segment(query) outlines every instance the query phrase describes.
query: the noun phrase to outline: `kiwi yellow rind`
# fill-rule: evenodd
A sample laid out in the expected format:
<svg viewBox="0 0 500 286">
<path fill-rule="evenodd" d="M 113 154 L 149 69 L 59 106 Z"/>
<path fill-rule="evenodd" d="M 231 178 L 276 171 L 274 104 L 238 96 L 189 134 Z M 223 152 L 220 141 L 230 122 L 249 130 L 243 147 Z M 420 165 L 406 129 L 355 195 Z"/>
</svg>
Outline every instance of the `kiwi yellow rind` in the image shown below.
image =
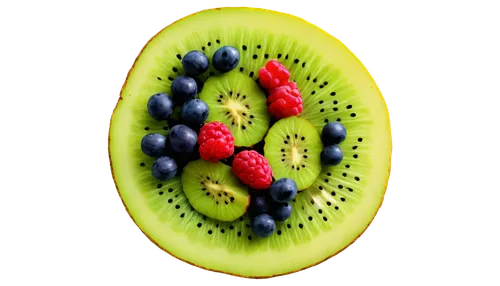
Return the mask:
<svg viewBox="0 0 500 286">
<path fill-rule="evenodd" d="M 384 206 L 389 191 L 393 173 L 393 158 L 395 150 L 394 127 L 391 110 L 382 89 L 375 76 L 357 54 L 342 40 L 318 24 L 299 15 L 284 10 L 265 7 L 258 5 L 217 5 L 209 7 L 205 7 L 189 13 L 163 26 L 144 42 L 126 72 L 118 92 L 116 101 L 112 106 L 106 129 L 107 135 L 105 141 L 105 146 L 110 178 L 116 195 L 129 219 L 146 240 L 164 254 L 190 267 L 214 274 L 222 274 L 234 278 L 248 280 L 265 279 L 274 279 L 299 274 L 326 263 L 343 253 L 358 242 L 375 222 Z M 141 55 L 161 33 L 185 21 L 187 26 L 191 26 L 187 22 L 196 17 L 209 14 L 220 13 L 227 10 L 241 21 L 241 16 L 251 11 L 259 12 L 258 17 L 273 17 L 279 15 L 283 21 L 297 22 L 309 24 L 312 28 L 305 29 L 312 36 L 322 37 L 322 41 L 336 46 L 335 50 L 348 59 L 349 66 L 345 67 L 345 73 L 358 73 L 359 67 L 364 69 L 355 80 L 362 81 L 362 93 L 366 92 L 371 96 L 364 99 L 368 102 L 360 103 L 377 107 L 371 112 L 379 114 L 376 128 L 372 130 L 370 136 L 378 132 L 378 137 L 385 148 L 373 161 L 379 162 L 379 169 L 363 181 L 365 190 L 370 187 L 369 182 L 374 180 L 378 182 L 372 189 L 376 188 L 378 191 L 370 197 L 364 199 L 373 202 L 378 201 L 376 208 L 371 208 L 370 219 L 366 220 L 366 225 L 342 247 L 331 253 L 323 253 L 309 257 L 323 257 L 316 261 L 298 268 L 294 267 L 288 269 L 283 268 L 270 272 L 263 268 L 246 268 L 242 271 L 232 271 L 227 269 L 226 264 L 221 267 L 210 267 L 193 257 L 186 258 L 165 249 L 164 239 L 151 231 L 151 225 L 143 221 L 135 210 L 139 204 L 144 202 L 137 193 L 131 192 L 131 188 L 124 176 L 134 174 L 116 172 L 116 168 L 126 165 L 130 159 L 113 156 L 114 149 L 118 154 L 121 148 L 129 148 L 120 139 L 122 130 L 112 129 L 114 120 L 121 121 L 129 119 L 126 113 L 127 99 L 133 97 L 138 85 L 130 85 L 136 76 L 133 72 L 140 64 Z M 294 30 L 295 36 L 299 41 L 301 33 Z M 384 176 L 383 185 L 380 181 L 380 176 Z M 266 260 L 261 260 L 261 265 L 265 264 Z M 172 184 L 176 184 L 176 180 L 172 180 Z M 320 33 L 329 37 L 319 36 Z M 259 241 L 262 249 L 263 242 Z M 132 199 L 139 198 L 138 202 Z M 384 116 L 385 120 L 379 118 Z"/>
</svg>

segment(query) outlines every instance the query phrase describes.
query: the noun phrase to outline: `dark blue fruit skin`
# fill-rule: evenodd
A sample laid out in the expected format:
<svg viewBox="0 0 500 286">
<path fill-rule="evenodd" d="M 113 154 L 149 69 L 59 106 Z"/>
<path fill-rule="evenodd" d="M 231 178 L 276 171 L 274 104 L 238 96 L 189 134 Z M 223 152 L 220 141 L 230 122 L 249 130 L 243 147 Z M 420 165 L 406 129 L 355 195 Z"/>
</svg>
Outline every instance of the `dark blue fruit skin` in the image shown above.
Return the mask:
<svg viewBox="0 0 500 286">
<path fill-rule="evenodd" d="M 295 181 L 289 178 L 282 178 L 274 182 L 273 182 L 270 188 L 270 195 L 273 201 L 280 203 L 286 203 L 291 201 L 296 195 L 298 190 Z"/>
<path fill-rule="evenodd" d="M 253 216 L 259 215 L 265 213 L 267 213 L 270 209 L 269 202 L 268 204 L 267 199 L 265 195 L 260 195 L 262 196 L 256 196 L 252 197 L 251 204 L 250 203 L 249 213 Z"/>
<path fill-rule="evenodd" d="M 182 58 L 182 63 L 184 70 L 185 74 L 189 76 L 196 76 L 201 74 L 208 70 L 209 64 L 208 59 L 204 53 L 200 51 L 196 50 L 188 53 Z"/>
<path fill-rule="evenodd" d="M 322 132 L 322 140 L 324 145 L 327 146 L 329 145 L 338 144 L 342 142 L 346 139 L 346 130 L 344 126 L 340 123 L 338 122 L 329 122 L 323 127 Z"/>
<path fill-rule="evenodd" d="M 178 104 L 182 104 L 188 100 L 194 98 L 197 93 L 197 86 L 196 82 L 193 78 L 185 76 L 177 76 L 172 83 L 171 90 L 174 97 L 174 101 Z"/>
<path fill-rule="evenodd" d="M 169 128 L 170 129 L 176 125 L 181 124 L 180 120 L 179 120 L 171 117 L 167 119 L 167 124 Z"/>
<path fill-rule="evenodd" d="M 171 158 L 166 156 L 162 156 L 162 157 L 157 158 L 153 164 L 152 169 L 152 173 L 153 177 L 157 179 L 157 180 L 164 181 L 168 180 L 172 178 L 176 175 L 177 171 L 177 165 L 175 161 Z"/>
<path fill-rule="evenodd" d="M 226 72 L 230 71 L 235 68 L 238 64 L 240 59 L 240 55 L 238 50 L 234 47 L 230 46 L 223 46 L 216 51 L 213 56 L 212 61 L 214 68 L 222 72 Z"/>
<path fill-rule="evenodd" d="M 141 148 L 144 154 L 145 154 L 152 157 L 159 157 L 163 155 L 164 154 L 167 140 L 165 136 L 157 133 L 151 133 L 144 136 L 141 141 Z"/>
<path fill-rule="evenodd" d="M 252 219 L 251 226 L 251 228 L 254 234 L 263 238 L 269 237 L 275 230 L 276 226 L 275 222 L 273 218 L 267 214 L 260 214 Z"/>
<path fill-rule="evenodd" d="M 199 99 L 191 99 L 185 103 L 182 107 L 181 112 L 181 118 L 184 123 L 192 127 L 198 127 L 205 122 L 209 114 L 209 108 L 207 104 L 203 101 Z"/>
<path fill-rule="evenodd" d="M 197 85 L 197 93 L 199 94 L 202 90 L 204 84 L 203 81 L 202 81 L 197 77 L 195 78 L 194 79 Z"/>
<path fill-rule="evenodd" d="M 169 131 L 168 137 L 170 144 L 169 144 L 173 151 L 181 153 L 193 152 L 195 147 L 197 143 L 197 133 L 187 126 L 183 124 L 179 124 L 171 128 Z"/>
<path fill-rule="evenodd" d="M 170 117 L 172 113 L 174 108 L 174 104 L 171 98 L 165 93 L 156 93 L 150 97 L 147 104 L 147 108 L 150 115 L 153 119 L 158 120 L 165 120 Z"/>
<path fill-rule="evenodd" d="M 271 206 L 271 214 L 273 218 L 277 221 L 284 221 L 290 217 L 292 212 L 292 206 L 288 203 L 276 203 Z"/>
<path fill-rule="evenodd" d="M 343 153 L 341 149 L 338 145 L 331 145 L 326 147 L 325 147 L 321 153 L 321 160 L 323 164 L 330 166 L 334 166 L 340 164 L 340 163 L 343 159 Z"/>
</svg>

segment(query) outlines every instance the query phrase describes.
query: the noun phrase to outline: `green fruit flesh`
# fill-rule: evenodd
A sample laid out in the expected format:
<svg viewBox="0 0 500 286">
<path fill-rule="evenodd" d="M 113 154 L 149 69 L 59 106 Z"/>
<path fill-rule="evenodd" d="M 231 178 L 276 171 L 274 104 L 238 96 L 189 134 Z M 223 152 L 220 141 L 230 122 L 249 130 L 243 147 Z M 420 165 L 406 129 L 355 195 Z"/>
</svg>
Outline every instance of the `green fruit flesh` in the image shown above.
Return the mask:
<svg viewBox="0 0 500 286">
<path fill-rule="evenodd" d="M 224 221 L 232 221 L 242 216 L 245 212 L 250 202 L 250 197 L 246 186 L 242 185 L 232 173 L 231 168 L 221 163 L 212 163 L 207 161 L 199 160 L 190 162 L 184 169 L 182 173 L 181 179 L 184 192 L 189 202 L 194 209 L 202 214 L 217 220 Z"/>
<path fill-rule="evenodd" d="M 206 122 L 218 121 L 222 122 L 228 127 L 235 139 L 234 146 L 251 146 L 262 140 L 269 127 L 270 116 L 267 111 L 266 100 L 265 94 L 256 82 L 247 76 L 237 71 L 233 71 L 220 75 L 216 75 L 208 78 L 204 85 L 203 89 L 199 96 L 209 106 L 210 112 Z"/>
<path fill-rule="evenodd" d="M 321 163 L 320 156 L 323 146 L 319 135 L 311 124 L 307 120 L 296 117 L 290 117 L 280 120 L 271 127 L 265 139 L 264 154 L 270 165 L 273 171 L 273 175 L 276 180 L 283 178 L 289 178 L 295 181 L 299 190 L 302 190 L 311 186 L 321 172 Z"/>
<path fill-rule="evenodd" d="M 136 61 L 121 92 L 121 98 L 113 114 L 109 137 L 109 150 L 114 178 L 120 195 L 130 215 L 143 232 L 160 247 L 180 259 L 207 269 L 248 277 L 268 277 L 296 271 L 317 264 L 347 247 L 365 230 L 375 215 L 383 200 L 390 169 L 391 141 L 389 118 L 386 106 L 374 81 L 359 61 L 342 43 L 316 27 L 293 16 L 258 9 L 240 8 L 225 8 L 218 10 L 207 10 L 182 19 L 162 31 L 148 43 Z M 326 121 L 340 120 L 348 130 L 348 138 L 340 145 L 344 152 L 344 160 L 339 166 L 324 168 L 311 186 L 298 194 L 292 203 L 293 213 L 287 221 L 277 223 L 276 233 L 265 239 L 258 238 L 250 231 L 250 223 L 247 214 L 232 222 L 224 222 L 207 217 L 194 209 L 182 189 L 181 179 L 177 177 L 165 183 L 156 181 L 150 174 L 153 160 L 142 153 L 140 147 L 141 137 L 150 132 L 165 132 L 166 124 L 152 119 L 145 108 L 148 98 L 156 92 L 170 92 L 170 85 L 174 78 L 183 73 L 181 61 L 183 55 L 192 50 L 203 50 L 209 58 L 221 45 L 232 45 L 240 49 L 241 59 L 236 71 L 255 80 L 259 69 L 270 59 L 277 59 L 290 69 L 292 80 L 296 81 L 304 99 L 304 111 L 298 116 L 308 120 L 319 132 Z M 215 74 L 211 65 L 204 77 Z"/>
</svg>

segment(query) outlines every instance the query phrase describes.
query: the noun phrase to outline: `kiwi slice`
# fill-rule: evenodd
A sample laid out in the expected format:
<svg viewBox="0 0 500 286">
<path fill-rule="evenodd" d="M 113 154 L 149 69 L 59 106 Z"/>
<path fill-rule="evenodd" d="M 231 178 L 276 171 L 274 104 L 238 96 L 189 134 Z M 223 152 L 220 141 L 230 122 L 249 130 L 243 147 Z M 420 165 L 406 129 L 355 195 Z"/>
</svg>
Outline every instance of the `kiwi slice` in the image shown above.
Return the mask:
<svg viewBox="0 0 500 286">
<path fill-rule="evenodd" d="M 128 75 L 112 118 L 109 136 L 109 150 L 113 175 L 120 196 L 129 214 L 141 230 L 160 248 L 183 260 L 206 269 L 247 277 L 270 277 L 297 271 L 317 264 L 342 251 L 361 235 L 371 222 L 383 200 L 388 180 L 392 145 L 388 112 L 377 85 L 361 63 L 343 44 L 320 29 L 296 17 L 266 10 L 246 8 L 223 8 L 203 11 L 179 20 L 159 33 L 147 43 Z M 183 74 L 181 60 L 183 55 L 192 50 L 203 50 L 210 60 L 217 47 L 232 45 L 239 49 L 242 58 L 236 71 L 256 81 L 259 69 L 270 59 L 276 59 L 290 69 L 292 78 L 298 85 L 304 100 L 304 111 L 298 116 L 307 119 L 319 132 L 326 121 L 341 121 L 348 130 L 347 139 L 340 144 L 344 153 L 344 160 L 340 165 L 323 169 L 310 187 L 299 193 L 292 202 L 293 211 L 290 219 L 276 224 L 276 232 L 268 238 L 256 238 L 251 231 L 247 214 L 231 222 L 215 220 L 195 210 L 190 204 L 178 176 L 165 183 L 156 181 L 151 175 L 152 159 L 141 153 L 140 139 L 149 132 L 162 132 L 167 126 L 152 119 L 145 108 L 148 98 L 156 92 L 170 92 L 170 85 L 176 76 Z M 215 77 L 216 73 L 212 67 L 200 78 Z"/>
<path fill-rule="evenodd" d="M 241 184 L 233 174 L 231 168 L 221 163 L 213 163 L 206 161 L 200 159 L 187 164 L 182 173 L 181 179 L 184 192 L 192 207 L 197 211 L 209 217 L 222 221 L 232 221 L 242 216 L 248 207 L 250 202 L 250 198 L 247 187 Z"/>
<path fill-rule="evenodd" d="M 205 83 L 199 98 L 206 102 L 210 109 L 210 114 L 206 121 L 219 121 L 226 124 L 235 138 L 235 146 L 251 146 L 262 140 L 269 127 L 270 117 L 267 111 L 266 100 L 265 94 L 256 82 L 249 77 L 237 71 L 233 71 L 225 74 L 210 77 Z"/>
<path fill-rule="evenodd" d="M 270 165 L 273 171 L 273 176 L 276 180 L 282 178 L 290 178 L 295 181 L 299 190 L 302 190 L 311 186 L 321 172 L 321 165 L 320 154 L 323 148 L 323 144 L 319 135 L 311 124 L 307 120 L 296 117 L 288 117 L 277 122 L 271 127 L 265 139 L 264 154 Z"/>
</svg>

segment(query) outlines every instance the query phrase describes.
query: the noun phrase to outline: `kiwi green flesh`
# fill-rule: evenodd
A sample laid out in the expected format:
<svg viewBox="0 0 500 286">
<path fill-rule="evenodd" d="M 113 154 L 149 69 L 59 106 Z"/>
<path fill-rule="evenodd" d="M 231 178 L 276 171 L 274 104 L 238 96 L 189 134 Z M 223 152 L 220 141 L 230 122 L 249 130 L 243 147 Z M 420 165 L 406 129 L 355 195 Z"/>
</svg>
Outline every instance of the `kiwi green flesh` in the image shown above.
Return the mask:
<svg viewBox="0 0 500 286">
<path fill-rule="evenodd" d="M 359 237 L 373 219 L 382 202 L 389 175 L 391 150 L 392 146 L 388 113 L 385 103 L 373 79 L 356 57 L 339 41 L 316 27 L 293 16 L 265 10 L 246 8 L 224 8 L 201 12 L 176 22 L 156 35 L 144 48 L 130 72 L 112 117 L 109 136 L 109 149 L 112 171 L 119 194 L 131 217 L 139 227 L 156 245 L 182 260 L 207 269 L 247 277 L 270 277 L 292 272 L 315 265 L 341 251 Z M 255 237 L 250 230 L 250 224 L 247 214 L 232 222 L 222 222 L 203 215 L 190 206 L 179 177 L 160 183 L 151 177 L 152 160 L 140 151 L 140 140 L 146 133 L 164 130 L 167 126 L 150 118 L 145 108 L 148 97 L 157 92 L 170 92 L 170 86 L 173 79 L 182 73 L 181 56 L 193 49 L 202 49 L 210 58 L 214 51 L 222 45 L 232 45 L 240 49 L 241 59 L 236 70 L 256 80 L 258 70 L 268 59 L 277 59 L 290 69 L 293 80 L 297 82 L 304 100 L 304 111 L 299 115 L 312 123 L 319 133 L 325 121 L 340 120 L 348 130 L 347 140 L 340 144 L 345 156 L 341 165 L 323 169 L 311 187 L 299 193 L 292 203 L 293 213 L 286 222 L 278 222 L 275 234 L 265 239 Z M 323 104 L 328 104 L 329 109 L 321 112 Z M 205 77 L 214 72 L 212 66 Z"/>
<path fill-rule="evenodd" d="M 203 89 L 199 96 L 209 106 L 210 112 L 206 122 L 218 121 L 222 122 L 228 127 L 235 139 L 234 146 L 251 146 L 262 140 L 269 127 L 270 117 L 267 111 L 266 100 L 266 95 L 257 83 L 247 76 L 237 71 L 233 71 L 220 75 L 216 75 L 208 78 L 204 85 Z"/>
<path fill-rule="evenodd" d="M 319 135 L 311 124 L 307 120 L 296 117 L 288 117 L 277 122 L 271 127 L 265 139 L 264 151 L 264 155 L 268 161 L 273 171 L 273 175 L 276 180 L 283 178 L 289 178 L 295 181 L 299 190 L 306 189 L 312 185 L 320 173 L 322 168 L 321 163 L 320 156 L 323 146 Z"/>
<path fill-rule="evenodd" d="M 214 219 L 222 221 L 232 221 L 242 216 L 248 207 L 250 202 L 250 198 L 247 187 L 239 182 L 232 172 L 231 168 L 221 163 L 213 163 L 199 159 L 188 163 L 184 169 L 181 176 L 181 180 L 184 192 L 189 201 L 190 205 L 198 212 Z"/>
</svg>

